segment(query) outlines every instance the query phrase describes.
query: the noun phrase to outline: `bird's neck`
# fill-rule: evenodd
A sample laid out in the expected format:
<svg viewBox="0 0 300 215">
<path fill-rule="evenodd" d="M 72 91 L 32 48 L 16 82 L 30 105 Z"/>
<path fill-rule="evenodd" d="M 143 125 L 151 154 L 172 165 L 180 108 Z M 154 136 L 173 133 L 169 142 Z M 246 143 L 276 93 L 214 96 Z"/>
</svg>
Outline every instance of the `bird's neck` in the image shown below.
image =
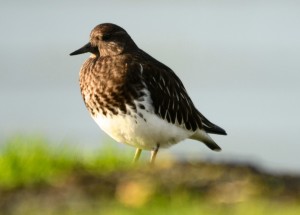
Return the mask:
<svg viewBox="0 0 300 215">
<path fill-rule="evenodd" d="M 131 42 L 127 42 L 126 44 L 122 43 L 120 44 L 112 42 L 113 43 L 107 43 L 101 46 L 101 44 L 99 49 L 100 55 L 101 57 L 110 56 L 114 56 L 122 54 L 124 54 L 133 50 L 138 49 L 138 48 L 134 42 L 133 41 Z"/>
</svg>

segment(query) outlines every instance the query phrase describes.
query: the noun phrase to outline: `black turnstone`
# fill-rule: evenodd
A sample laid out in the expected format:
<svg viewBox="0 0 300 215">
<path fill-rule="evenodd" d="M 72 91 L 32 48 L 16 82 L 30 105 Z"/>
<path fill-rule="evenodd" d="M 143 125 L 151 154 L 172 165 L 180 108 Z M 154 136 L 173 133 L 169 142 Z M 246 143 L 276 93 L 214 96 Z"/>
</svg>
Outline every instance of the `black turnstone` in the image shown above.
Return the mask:
<svg viewBox="0 0 300 215">
<path fill-rule="evenodd" d="M 168 67 L 152 57 L 138 47 L 126 31 L 122 28 L 114 24 L 109 23 L 105 23 L 96 26 L 91 32 L 89 43 L 76 51 L 73 52 L 69 55 L 76 55 L 90 52 L 91 56 L 87 59 L 81 68 L 80 73 L 80 87 L 83 99 L 86 106 L 92 117 L 101 128 L 116 141 L 130 145 L 136 148 L 136 152 L 134 157 L 134 161 L 138 160 L 142 150 L 151 150 L 151 155 L 150 162 L 153 163 L 160 147 L 165 148 L 177 143 L 187 138 L 197 140 L 202 142 L 211 149 L 219 152 L 221 149 L 207 133 L 226 135 L 225 130 L 209 121 L 196 109 L 183 84 L 174 72 Z"/>
</svg>

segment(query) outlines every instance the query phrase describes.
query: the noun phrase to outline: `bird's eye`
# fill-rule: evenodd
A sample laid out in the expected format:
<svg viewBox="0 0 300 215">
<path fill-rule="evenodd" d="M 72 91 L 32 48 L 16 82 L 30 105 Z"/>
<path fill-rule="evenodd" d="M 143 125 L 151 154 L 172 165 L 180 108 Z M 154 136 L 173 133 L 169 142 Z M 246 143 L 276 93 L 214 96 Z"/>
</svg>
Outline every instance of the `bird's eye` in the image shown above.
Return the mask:
<svg viewBox="0 0 300 215">
<path fill-rule="evenodd" d="M 109 40 L 111 38 L 111 34 L 105 34 L 102 36 L 102 40 L 105 41 Z"/>
</svg>

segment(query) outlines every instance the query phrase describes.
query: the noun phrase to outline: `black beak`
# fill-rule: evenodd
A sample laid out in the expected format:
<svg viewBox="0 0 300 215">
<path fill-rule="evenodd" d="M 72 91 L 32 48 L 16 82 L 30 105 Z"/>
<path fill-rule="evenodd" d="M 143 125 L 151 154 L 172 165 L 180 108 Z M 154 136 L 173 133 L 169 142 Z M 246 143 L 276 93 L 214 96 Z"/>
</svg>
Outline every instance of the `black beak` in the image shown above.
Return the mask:
<svg viewBox="0 0 300 215">
<path fill-rule="evenodd" d="M 77 55 L 89 52 L 95 54 L 99 53 L 98 48 L 96 47 L 94 47 L 90 44 L 92 43 L 88 43 L 79 49 L 71 53 L 70 52 L 70 56 Z"/>
</svg>

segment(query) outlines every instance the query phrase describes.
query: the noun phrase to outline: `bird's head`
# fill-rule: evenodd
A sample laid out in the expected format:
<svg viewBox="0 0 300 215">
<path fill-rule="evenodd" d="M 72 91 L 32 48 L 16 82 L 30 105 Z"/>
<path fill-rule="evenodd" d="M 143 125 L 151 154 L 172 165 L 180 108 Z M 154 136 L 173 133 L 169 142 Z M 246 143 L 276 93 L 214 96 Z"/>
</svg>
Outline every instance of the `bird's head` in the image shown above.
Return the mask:
<svg viewBox="0 0 300 215">
<path fill-rule="evenodd" d="M 101 57 L 108 56 L 112 56 L 121 54 L 133 49 L 138 48 L 134 42 L 125 30 L 119 26 L 109 23 L 105 23 L 96 26 L 91 32 L 90 36 L 90 40 L 88 44 L 77 50 L 71 53 L 70 55 L 75 55 L 84 53 L 89 52 L 95 55 L 100 55 Z"/>
</svg>

